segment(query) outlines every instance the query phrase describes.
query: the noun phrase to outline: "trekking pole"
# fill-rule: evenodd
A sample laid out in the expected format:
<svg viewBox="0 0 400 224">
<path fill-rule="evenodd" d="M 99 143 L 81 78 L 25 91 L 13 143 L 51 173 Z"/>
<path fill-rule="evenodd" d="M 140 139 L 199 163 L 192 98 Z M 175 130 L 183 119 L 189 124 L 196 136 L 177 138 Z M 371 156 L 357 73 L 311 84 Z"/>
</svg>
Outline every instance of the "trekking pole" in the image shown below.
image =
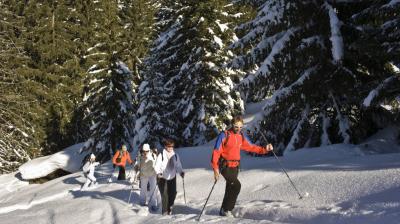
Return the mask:
<svg viewBox="0 0 400 224">
<path fill-rule="evenodd" d="M 197 221 L 200 221 L 200 218 L 205 208 L 208 201 L 215 186 L 217 182 L 217 180 L 215 180 L 215 181 L 208 196 L 204 205 L 200 213 L 198 219 L 197 217 Z"/>
<path fill-rule="evenodd" d="M 155 186 L 151 195 L 149 199 L 149 206 L 152 201 L 153 196 L 156 190 L 157 188 L 158 190 L 158 186 L 156 182 L 156 186 Z"/>
<path fill-rule="evenodd" d="M 132 184 L 131 188 L 128 200 L 127 205 L 128 203 L 128 207 L 130 202 L 130 201 L 133 190 L 133 186 Z"/>
<path fill-rule="evenodd" d="M 272 151 L 272 152 L 274 156 L 277 160 L 281 167 L 281 168 L 286 175 L 290 182 L 292 186 L 295 190 L 299 196 L 299 199 L 302 199 L 303 197 L 295 186 L 288 174 L 284 168 L 280 160 L 277 156 L 273 150 Z M 268 142 L 267 139 L 263 133 L 263 132 L 260 131 L 261 136 L 263 137 L 266 142 Z"/>
<path fill-rule="evenodd" d="M 109 176 L 108 176 L 107 180 L 110 184 L 112 182 L 112 178 L 114 173 L 116 169 L 116 165 L 113 169 L 113 170 Z"/>
<path fill-rule="evenodd" d="M 184 178 L 182 177 L 183 188 L 184 196 L 184 201 L 186 205 L 186 198 L 185 189 Z"/>
</svg>

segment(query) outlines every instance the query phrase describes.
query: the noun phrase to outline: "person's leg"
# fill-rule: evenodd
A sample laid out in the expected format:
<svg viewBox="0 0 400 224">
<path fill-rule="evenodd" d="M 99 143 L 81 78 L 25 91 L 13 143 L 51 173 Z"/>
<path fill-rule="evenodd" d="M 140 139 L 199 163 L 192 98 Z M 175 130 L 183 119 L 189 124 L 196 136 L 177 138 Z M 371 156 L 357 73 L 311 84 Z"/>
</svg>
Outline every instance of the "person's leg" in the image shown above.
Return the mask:
<svg viewBox="0 0 400 224">
<path fill-rule="evenodd" d="M 126 167 L 122 166 L 120 168 L 120 179 L 118 180 L 126 180 L 126 175 L 125 168 Z"/>
<path fill-rule="evenodd" d="M 162 202 L 162 213 L 163 215 L 167 214 L 168 204 L 168 195 L 166 183 L 166 179 L 162 178 L 161 177 L 158 181 L 158 186 L 161 194 Z"/>
<path fill-rule="evenodd" d="M 221 208 L 225 211 L 232 211 L 236 202 L 238 196 L 241 188 L 241 184 L 237 178 L 238 174 L 238 168 L 230 168 L 228 167 L 223 170 L 221 174 L 225 178 L 226 182 L 226 186 L 225 193 L 223 201 L 222 206 Z"/>
<path fill-rule="evenodd" d="M 147 188 L 148 178 L 146 177 L 141 177 L 140 188 L 140 203 L 143 207 L 146 203 L 147 193 Z"/>
<path fill-rule="evenodd" d="M 172 205 L 173 207 L 174 203 L 176 196 L 177 193 L 176 188 L 176 177 L 175 177 L 172 179 L 167 181 L 168 197 L 168 213 L 171 214 L 172 210 Z"/>
<path fill-rule="evenodd" d="M 147 200 L 149 200 L 148 204 L 151 206 L 157 206 L 156 201 L 156 195 L 157 197 L 156 190 L 156 177 L 155 175 L 153 176 L 148 177 L 149 185 L 150 185 L 149 196 L 147 197 L 152 197 Z"/>
<path fill-rule="evenodd" d="M 96 181 L 96 179 L 94 175 L 95 174 L 90 174 L 86 177 L 90 180 L 90 186 L 91 186 L 95 185 Z"/>
</svg>

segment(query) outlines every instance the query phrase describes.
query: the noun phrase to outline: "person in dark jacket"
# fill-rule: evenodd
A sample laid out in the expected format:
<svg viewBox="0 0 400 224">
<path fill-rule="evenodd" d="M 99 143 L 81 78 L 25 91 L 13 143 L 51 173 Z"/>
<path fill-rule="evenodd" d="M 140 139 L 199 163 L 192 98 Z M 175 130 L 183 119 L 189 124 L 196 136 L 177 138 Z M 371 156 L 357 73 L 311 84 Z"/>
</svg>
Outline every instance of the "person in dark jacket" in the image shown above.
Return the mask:
<svg viewBox="0 0 400 224">
<path fill-rule="evenodd" d="M 216 141 L 212 155 L 211 165 L 214 171 L 214 177 L 216 182 L 219 178 L 220 172 L 226 181 L 225 193 L 220 211 L 220 216 L 228 216 L 232 217 L 232 211 L 234 207 L 241 188 L 241 184 L 238 179 L 239 166 L 240 162 L 240 150 L 244 150 L 249 152 L 253 152 L 259 154 L 265 154 L 273 149 L 271 143 L 264 147 L 262 147 L 252 144 L 250 140 L 241 131 L 243 124 L 243 118 L 239 116 L 232 119 L 232 128 L 229 129 L 220 133 Z"/>
</svg>

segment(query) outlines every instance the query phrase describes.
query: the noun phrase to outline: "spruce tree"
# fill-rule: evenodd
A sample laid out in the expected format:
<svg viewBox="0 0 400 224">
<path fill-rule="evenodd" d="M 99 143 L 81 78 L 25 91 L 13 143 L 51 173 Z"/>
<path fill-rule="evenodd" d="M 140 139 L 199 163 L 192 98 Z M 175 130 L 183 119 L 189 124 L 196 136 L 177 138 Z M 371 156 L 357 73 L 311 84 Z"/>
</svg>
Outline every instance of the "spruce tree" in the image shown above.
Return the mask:
<svg viewBox="0 0 400 224">
<path fill-rule="evenodd" d="M 240 68 L 247 72 L 247 76 L 241 81 L 242 88 L 251 89 L 250 96 L 251 100 L 259 101 L 269 97 L 263 109 L 264 110 L 259 122 L 255 124 L 257 130 L 268 134 L 269 139 L 279 151 L 290 150 L 305 146 L 324 145 L 339 142 L 349 143 L 351 139 L 352 127 L 357 121 L 354 112 L 358 110 L 357 101 L 359 94 L 351 91 L 355 86 L 361 85 L 358 78 L 345 62 L 343 38 L 341 28 L 342 23 L 337 13 L 330 3 L 326 1 L 306 1 L 298 2 L 273 0 L 267 1 L 259 8 L 256 18 L 240 26 L 239 29 L 249 31 L 231 47 L 244 49 L 244 53 L 235 59 L 232 63 L 233 68 Z"/>
<path fill-rule="evenodd" d="M 89 68 L 86 83 L 87 90 L 84 99 L 84 106 L 87 112 L 85 119 L 91 122 L 90 133 L 90 137 L 86 142 L 82 150 L 89 150 L 96 154 L 101 161 L 105 161 L 111 157 L 115 150 L 123 144 L 127 145 L 129 151 L 133 151 L 133 146 L 132 142 L 134 126 L 134 102 L 132 74 L 127 66 L 120 61 L 123 48 L 120 44 L 122 33 L 122 28 L 120 20 L 118 16 L 118 4 L 115 2 L 100 1 L 93 5 L 93 9 L 97 16 L 93 23 L 93 33 L 95 37 L 92 39 L 93 47 L 88 50 L 87 59 L 94 64 Z"/>
</svg>

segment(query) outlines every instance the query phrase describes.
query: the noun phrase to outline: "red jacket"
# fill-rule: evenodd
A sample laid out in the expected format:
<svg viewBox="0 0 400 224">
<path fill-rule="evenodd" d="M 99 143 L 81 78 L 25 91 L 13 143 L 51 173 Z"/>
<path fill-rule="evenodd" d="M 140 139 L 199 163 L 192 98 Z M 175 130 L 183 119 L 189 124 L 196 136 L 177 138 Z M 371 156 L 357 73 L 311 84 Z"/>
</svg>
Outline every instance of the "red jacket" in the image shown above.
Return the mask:
<svg viewBox="0 0 400 224">
<path fill-rule="evenodd" d="M 212 156 L 211 165 L 214 170 L 219 170 L 218 163 L 221 156 L 226 160 L 228 160 L 228 167 L 235 167 L 239 165 L 239 163 L 234 161 L 240 161 L 240 150 L 243 150 L 257 153 L 262 154 L 267 151 L 262 147 L 252 144 L 250 140 L 244 134 L 238 133 L 235 134 L 231 129 L 227 131 L 228 138 L 226 142 L 227 135 L 226 137 L 225 132 L 221 132 L 218 137 L 215 144 Z"/>
<path fill-rule="evenodd" d="M 118 165 L 116 166 L 121 166 L 125 167 L 126 163 L 127 160 L 131 165 L 132 163 L 132 159 L 131 161 L 130 155 L 128 151 L 125 151 L 125 153 L 123 153 L 121 157 L 121 160 L 118 164 L 117 159 L 119 156 L 121 152 L 122 154 L 122 150 L 117 150 L 117 151 L 113 157 L 113 161 L 112 159 L 113 164 Z"/>
</svg>

